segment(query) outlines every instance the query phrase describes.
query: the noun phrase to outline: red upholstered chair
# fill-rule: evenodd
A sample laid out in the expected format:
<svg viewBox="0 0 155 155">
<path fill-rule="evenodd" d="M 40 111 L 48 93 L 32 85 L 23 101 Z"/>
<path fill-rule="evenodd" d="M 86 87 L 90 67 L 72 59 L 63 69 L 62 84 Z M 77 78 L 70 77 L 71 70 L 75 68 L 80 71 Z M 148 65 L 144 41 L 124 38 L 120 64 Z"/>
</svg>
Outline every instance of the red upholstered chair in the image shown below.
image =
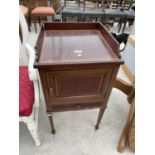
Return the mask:
<svg viewBox="0 0 155 155">
<path fill-rule="evenodd" d="M 20 66 L 19 69 L 19 115 L 23 117 L 24 116 L 30 116 L 32 112 L 33 108 L 34 100 L 34 91 L 33 80 L 32 82 L 29 78 L 28 67 L 26 66 Z"/>
<path fill-rule="evenodd" d="M 20 66 L 19 69 L 19 111 L 20 121 L 23 121 L 27 126 L 35 142 L 36 146 L 40 146 L 40 142 L 38 134 L 38 121 L 39 103 L 39 91 L 37 75 L 36 71 L 33 67 L 33 63 L 35 58 L 35 52 L 33 48 L 28 44 L 25 44 L 26 48 L 29 53 L 29 66 Z"/>
<path fill-rule="evenodd" d="M 53 18 L 55 13 L 55 11 L 52 6 L 52 0 L 47 0 L 49 1 L 45 0 L 29 0 L 29 7 L 32 7 L 33 8 L 31 12 L 31 16 L 34 21 L 35 31 L 37 32 L 36 22 L 38 21 L 41 26 L 41 18 L 44 18 L 42 17 L 46 18 L 47 21 L 47 16 L 51 16 L 53 20 Z"/>
<path fill-rule="evenodd" d="M 39 89 L 37 73 L 35 69 L 34 70 L 33 65 L 35 58 L 35 52 L 34 48 L 30 46 L 27 42 L 28 42 L 28 30 L 26 20 L 20 8 L 19 11 L 19 15 L 20 31 L 22 31 L 20 34 L 20 35 L 22 42 L 21 44 L 26 48 L 27 54 L 29 58 L 28 65 L 26 66 L 19 66 L 19 121 L 25 122 L 35 142 L 35 145 L 38 146 L 41 144 L 38 134 L 38 123 L 39 103 Z"/>
</svg>

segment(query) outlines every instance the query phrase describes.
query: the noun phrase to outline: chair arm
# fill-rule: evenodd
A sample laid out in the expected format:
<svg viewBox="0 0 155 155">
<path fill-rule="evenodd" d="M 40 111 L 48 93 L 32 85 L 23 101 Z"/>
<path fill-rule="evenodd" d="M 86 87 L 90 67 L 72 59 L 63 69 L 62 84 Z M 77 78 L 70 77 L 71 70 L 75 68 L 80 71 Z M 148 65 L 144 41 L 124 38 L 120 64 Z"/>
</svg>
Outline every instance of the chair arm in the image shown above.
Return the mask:
<svg viewBox="0 0 155 155">
<path fill-rule="evenodd" d="M 133 85 L 129 83 L 128 83 L 123 80 L 119 78 L 116 78 L 113 85 L 114 88 L 118 89 L 128 96 L 130 93 L 132 89 Z"/>
<path fill-rule="evenodd" d="M 28 67 L 29 75 L 30 80 L 34 81 L 38 80 L 37 75 L 36 69 L 34 69 L 33 65 L 35 58 L 35 52 L 34 48 L 27 43 L 25 43 L 25 46 L 27 50 L 29 53 L 29 63 Z"/>
<path fill-rule="evenodd" d="M 119 89 L 121 91 L 125 94 L 127 95 L 127 99 L 129 103 L 131 103 L 133 98 L 135 97 L 135 86 L 134 81 L 132 84 L 128 83 L 123 80 L 119 78 L 116 78 L 113 85 L 113 88 Z"/>
<path fill-rule="evenodd" d="M 25 46 L 27 50 L 29 53 L 29 67 L 28 65 L 29 77 L 31 81 L 32 79 L 34 86 L 34 94 L 35 92 L 34 96 L 35 94 L 34 98 L 35 96 L 35 101 L 34 105 L 35 107 L 39 107 L 39 87 L 38 82 L 37 73 L 36 69 L 34 69 L 33 65 L 35 58 L 35 51 L 33 47 L 26 43 L 25 42 Z"/>
</svg>

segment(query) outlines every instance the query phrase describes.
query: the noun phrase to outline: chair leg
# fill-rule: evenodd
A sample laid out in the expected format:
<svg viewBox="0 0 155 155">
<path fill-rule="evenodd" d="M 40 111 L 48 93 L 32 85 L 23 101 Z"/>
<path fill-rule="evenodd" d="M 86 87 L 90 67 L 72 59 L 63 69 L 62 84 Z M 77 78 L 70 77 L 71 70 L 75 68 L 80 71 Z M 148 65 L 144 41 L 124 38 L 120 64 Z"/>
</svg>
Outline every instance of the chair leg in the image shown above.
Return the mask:
<svg viewBox="0 0 155 155">
<path fill-rule="evenodd" d="M 125 20 L 122 32 L 124 32 L 126 27 L 127 22 Z"/>
<path fill-rule="evenodd" d="M 95 22 L 99 21 L 98 20 L 97 16 L 96 18 L 95 16 Z"/>
<path fill-rule="evenodd" d="M 37 34 L 37 29 L 36 22 L 36 18 L 34 18 L 34 23 L 35 31 Z"/>
<path fill-rule="evenodd" d="M 82 16 L 80 14 L 79 18 L 79 22 L 82 22 Z"/>
<path fill-rule="evenodd" d="M 26 17 L 25 16 L 28 27 L 29 32 L 31 32 L 30 26 L 29 17 Z"/>
<path fill-rule="evenodd" d="M 41 23 L 40 16 L 38 16 L 38 20 L 40 27 L 41 25 Z"/>
<path fill-rule="evenodd" d="M 31 26 L 31 13 L 29 9 L 28 17 L 30 26 Z"/>
<path fill-rule="evenodd" d="M 105 25 L 105 20 L 106 20 L 104 16 L 103 17 L 102 16 L 100 20 L 103 25 Z"/>
<path fill-rule="evenodd" d="M 118 24 L 119 28 L 118 29 L 118 33 L 119 33 L 122 27 L 122 20 L 121 18 Z"/>
<path fill-rule="evenodd" d="M 77 19 L 79 23 L 80 21 L 80 17 L 78 15 Z"/>
<path fill-rule="evenodd" d="M 84 15 L 83 20 L 84 23 L 86 21 L 86 17 Z"/>
<path fill-rule="evenodd" d="M 52 17 L 52 22 L 55 21 L 55 18 L 53 14 Z"/>
<path fill-rule="evenodd" d="M 65 16 L 63 14 L 62 16 L 62 22 L 67 22 L 65 20 Z"/>
<path fill-rule="evenodd" d="M 29 8 L 28 17 L 27 15 L 28 22 L 29 30 L 31 33 L 31 27 L 30 29 L 31 25 L 31 13 Z"/>
<path fill-rule="evenodd" d="M 82 22 L 82 17 L 83 16 L 79 15 L 77 16 L 78 22 Z"/>
<path fill-rule="evenodd" d="M 38 132 L 37 123 L 34 121 L 27 123 L 27 128 L 28 126 L 29 131 L 33 138 L 36 146 L 40 146 L 41 143 L 39 139 Z"/>
</svg>

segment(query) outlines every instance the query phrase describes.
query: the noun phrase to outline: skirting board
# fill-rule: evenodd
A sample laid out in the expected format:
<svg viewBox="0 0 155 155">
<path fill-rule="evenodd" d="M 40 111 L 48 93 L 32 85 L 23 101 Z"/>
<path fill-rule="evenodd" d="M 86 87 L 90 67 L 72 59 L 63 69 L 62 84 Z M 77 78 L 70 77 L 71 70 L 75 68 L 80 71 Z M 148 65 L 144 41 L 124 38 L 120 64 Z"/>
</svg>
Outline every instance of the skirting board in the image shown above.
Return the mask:
<svg viewBox="0 0 155 155">
<path fill-rule="evenodd" d="M 135 77 L 131 72 L 126 65 L 121 65 L 121 67 L 131 82 L 133 82 L 135 78 Z"/>
</svg>

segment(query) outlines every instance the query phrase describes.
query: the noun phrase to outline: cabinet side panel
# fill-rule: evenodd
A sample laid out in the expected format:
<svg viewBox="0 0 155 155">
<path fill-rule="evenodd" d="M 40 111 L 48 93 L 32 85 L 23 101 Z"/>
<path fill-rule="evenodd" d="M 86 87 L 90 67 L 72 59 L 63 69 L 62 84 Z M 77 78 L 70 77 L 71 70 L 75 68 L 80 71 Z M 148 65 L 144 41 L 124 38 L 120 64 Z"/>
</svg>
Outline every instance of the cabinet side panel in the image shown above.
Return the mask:
<svg viewBox="0 0 155 155">
<path fill-rule="evenodd" d="M 39 69 L 39 72 L 41 83 L 43 90 L 44 97 L 46 106 L 46 110 L 49 111 L 53 110 L 52 109 L 50 105 L 50 98 L 49 91 L 47 85 L 47 80 L 46 79 L 44 70 Z"/>
</svg>

